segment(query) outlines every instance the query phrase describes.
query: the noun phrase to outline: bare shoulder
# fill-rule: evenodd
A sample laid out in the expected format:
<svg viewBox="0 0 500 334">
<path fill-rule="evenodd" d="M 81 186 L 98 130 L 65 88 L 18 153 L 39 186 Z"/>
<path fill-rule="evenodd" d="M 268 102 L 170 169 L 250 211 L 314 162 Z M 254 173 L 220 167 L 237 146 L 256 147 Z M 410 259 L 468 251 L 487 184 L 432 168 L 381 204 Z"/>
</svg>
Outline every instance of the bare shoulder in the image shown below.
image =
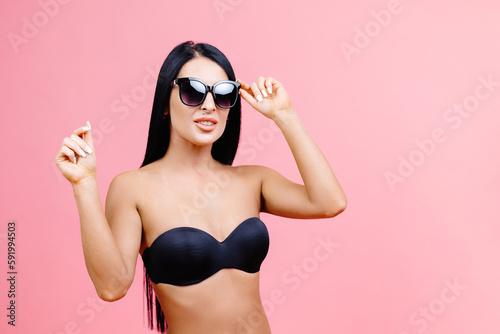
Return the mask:
<svg viewBox="0 0 500 334">
<path fill-rule="evenodd" d="M 274 173 L 276 173 L 273 169 L 265 166 L 259 165 L 240 165 L 242 166 L 238 166 L 234 167 L 236 171 L 244 175 L 261 179 L 267 175 Z"/>
<path fill-rule="evenodd" d="M 139 170 L 128 170 L 120 173 L 113 178 L 110 184 L 109 188 L 108 193 L 121 198 L 126 197 L 131 199 L 135 199 L 134 195 L 140 187 L 142 176 Z"/>
<path fill-rule="evenodd" d="M 264 166 L 260 165 L 242 165 L 240 166 L 234 167 L 236 173 L 238 174 L 249 183 L 251 184 L 258 185 L 260 189 L 266 180 L 271 179 L 277 175 L 280 175 L 275 170 L 269 167 Z"/>
<path fill-rule="evenodd" d="M 125 171 L 118 174 L 113 178 L 112 183 L 118 183 L 122 184 L 122 183 L 136 186 L 142 176 L 141 174 L 142 174 L 140 170 L 127 170 L 129 171 Z"/>
</svg>

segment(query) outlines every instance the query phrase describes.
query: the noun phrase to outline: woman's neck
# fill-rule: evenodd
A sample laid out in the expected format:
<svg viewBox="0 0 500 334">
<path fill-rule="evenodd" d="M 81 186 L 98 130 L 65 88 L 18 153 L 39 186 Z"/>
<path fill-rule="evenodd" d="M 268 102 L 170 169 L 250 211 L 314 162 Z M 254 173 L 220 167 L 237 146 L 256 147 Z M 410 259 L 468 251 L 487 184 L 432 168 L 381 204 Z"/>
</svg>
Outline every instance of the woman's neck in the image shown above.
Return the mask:
<svg viewBox="0 0 500 334">
<path fill-rule="evenodd" d="M 183 139 L 177 138 L 177 141 L 173 135 L 170 142 L 165 156 L 158 160 L 159 162 L 180 171 L 187 171 L 191 170 L 198 173 L 204 174 L 209 170 L 214 169 L 218 163 L 212 156 L 211 151 L 213 144 L 200 146 L 192 143 Z"/>
</svg>

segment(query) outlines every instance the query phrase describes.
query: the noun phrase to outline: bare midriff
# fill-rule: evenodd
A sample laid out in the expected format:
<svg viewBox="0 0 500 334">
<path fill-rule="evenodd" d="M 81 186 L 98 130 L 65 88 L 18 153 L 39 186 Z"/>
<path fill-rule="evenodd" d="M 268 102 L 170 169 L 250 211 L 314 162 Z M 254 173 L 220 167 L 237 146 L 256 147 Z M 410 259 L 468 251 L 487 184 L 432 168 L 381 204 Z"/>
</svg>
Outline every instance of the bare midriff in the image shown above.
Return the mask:
<svg viewBox="0 0 500 334">
<path fill-rule="evenodd" d="M 168 334 L 212 333 L 216 334 L 270 334 L 271 330 L 260 298 L 259 287 L 259 273 L 247 273 L 237 269 L 228 268 L 221 270 L 203 281 L 196 284 L 185 286 L 178 286 L 167 284 L 152 284 L 163 309 L 168 326 Z"/>
</svg>

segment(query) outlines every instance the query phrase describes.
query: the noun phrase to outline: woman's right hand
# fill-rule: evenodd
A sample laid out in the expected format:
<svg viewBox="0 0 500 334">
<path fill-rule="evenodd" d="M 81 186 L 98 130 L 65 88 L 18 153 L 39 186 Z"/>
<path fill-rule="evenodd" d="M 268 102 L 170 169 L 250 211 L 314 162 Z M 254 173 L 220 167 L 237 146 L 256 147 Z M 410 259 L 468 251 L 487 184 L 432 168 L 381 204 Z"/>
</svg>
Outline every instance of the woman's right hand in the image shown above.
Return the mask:
<svg viewBox="0 0 500 334">
<path fill-rule="evenodd" d="M 66 179 L 72 183 L 72 185 L 80 183 L 82 180 L 96 177 L 96 162 L 95 149 L 91 132 L 90 131 L 91 127 L 88 121 L 87 125 L 76 129 L 70 136 L 63 139 L 62 146 L 55 159 L 56 164 Z"/>
</svg>

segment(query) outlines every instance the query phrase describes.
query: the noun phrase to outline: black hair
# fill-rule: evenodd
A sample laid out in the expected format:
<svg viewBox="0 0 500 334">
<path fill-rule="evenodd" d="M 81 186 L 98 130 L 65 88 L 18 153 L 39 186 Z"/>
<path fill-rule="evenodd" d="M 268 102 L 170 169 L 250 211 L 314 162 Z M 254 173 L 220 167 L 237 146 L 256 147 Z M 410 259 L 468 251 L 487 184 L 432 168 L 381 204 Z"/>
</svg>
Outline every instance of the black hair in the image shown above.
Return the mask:
<svg viewBox="0 0 500 334">
<path fill-rule="evenodd" d="M 162 66 L 159 73 L 154 97 L 147 144 L 144 160 L 141 167 L 153 162 L 163 157 L 167 151 L 170 140 L 170 113 L 164 116 L 169 107 L 172 86 L 170 84 L 174 80 L 185 63 L 194 58 L 205 57 L 217 63 L 225 72 L 230 80 L 236 80 L 234 72 L 229 61 L 223 53 L 213 46 L 205 43 L 195 43 L 191 41 L 187 41 L 178 45 L 169 53 Z M 235 157 L 239 141 L 241 124 L 241 99 L 238 98 L 237 103 L 230 110 L 228 116 L 229 121 L 224 132 L 218 140 L 213 143 L 211 153 L 214 159 L 226 165 L 231 165 Z M 168 326 L 160 304 L 152 289 L 151 280 L 144 265 L 144 290 L 146 298 L 149 328 L 154 330 L 154 312 L 156 316 L 156 327 L 159 332 L 166 333 Z M 155 313 L 153 307 L 153 299 L 155 300 Z"/>
</svg>

